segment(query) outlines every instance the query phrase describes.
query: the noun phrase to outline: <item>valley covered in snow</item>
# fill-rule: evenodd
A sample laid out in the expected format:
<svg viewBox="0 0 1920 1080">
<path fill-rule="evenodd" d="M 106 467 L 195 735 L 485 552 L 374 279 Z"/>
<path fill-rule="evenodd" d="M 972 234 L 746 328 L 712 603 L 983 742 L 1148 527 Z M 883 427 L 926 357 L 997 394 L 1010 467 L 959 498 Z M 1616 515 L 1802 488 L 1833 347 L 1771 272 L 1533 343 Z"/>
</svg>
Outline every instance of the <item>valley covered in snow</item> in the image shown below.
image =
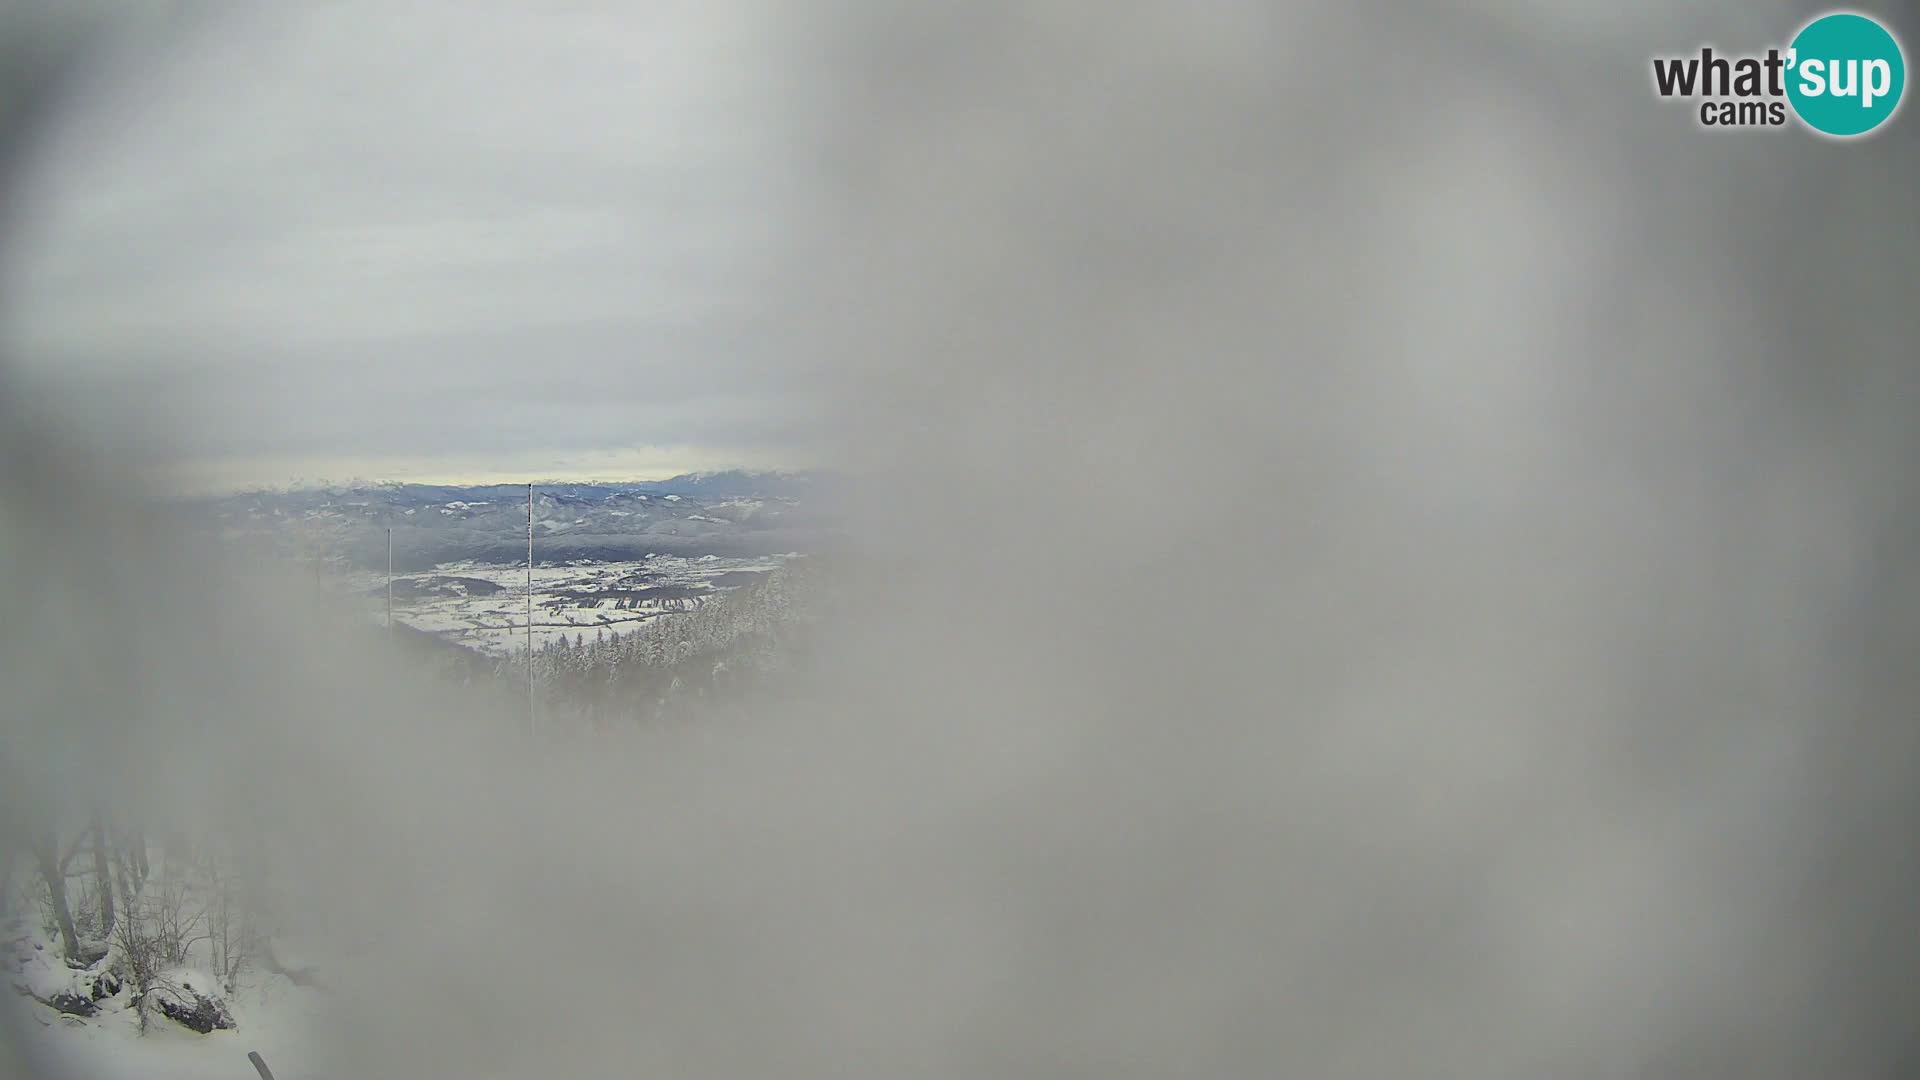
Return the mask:
<svg viewBox="0 0 1920 1080">
<path fill-rule="evenodd" d="M 600 633 L 623 633 L 653 619 L 689 612 L 727 591 L 756 582 L 791 558 L 791 554 L 749 558 L 655 555 L 632 561 L 577 560 L 533 567 L 532 631 L 536 649 L 556 635 L 593 637 Z M 439 565 L 424 573 L 396 575 L 393 585 L 393 610 L 395 622 L 434 634 L 445 640 L 495 656 L 518 654 L 526 648 L 527 632 L 527 567 L 461 561 Z M 349 587 L 367 597 L 375 617 L 385 618 L 386 584 L 383 574 L 361 571 L 350 576 Z"/>
</svg>

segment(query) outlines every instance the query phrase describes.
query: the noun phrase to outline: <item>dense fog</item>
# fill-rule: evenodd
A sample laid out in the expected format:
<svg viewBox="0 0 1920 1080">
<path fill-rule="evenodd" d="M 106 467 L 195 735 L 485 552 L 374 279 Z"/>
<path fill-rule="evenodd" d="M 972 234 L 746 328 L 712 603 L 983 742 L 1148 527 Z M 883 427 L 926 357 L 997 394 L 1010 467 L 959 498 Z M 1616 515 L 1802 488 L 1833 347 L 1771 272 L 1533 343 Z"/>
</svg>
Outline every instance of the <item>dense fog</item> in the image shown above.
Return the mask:
<svg viewBox="0 0 1920 1080">
<path fill-rule="evenodd" d="M 0 378 L 0 669 L 6 857 L 25 867 L 36 835 L 101 807 L 201 843 L 242 848 L 327 993 L 281 1077 L 1895 1075 L 1915 1066 L 1916 575 L 1915 149 L 1910 118 L 1845 146 L 1798 133 L 1705 133 L 1648 91 L 1653 51 L 1776 40 L 1812 10 L 1779 4 L 1104 5 L 789 4 L 728 9 L 770 141 L 753 159 L 755 329 L 713 370 L 766 391 L 780 415 L 751 420 L 853 482 L 804 669 L 706 721 L 529 736 L 512 703 L 431 683 L 294 572 L 228 559 L 145 509 L 146 465 L 180 420 L 136 396 L 173 379 L 198 424 L 222 423 L 222 367 L 159 369 L 83 405 Z M 12 112 L 8 234 L 62 184 L 33 154 L 65 114 L 140 116 L 128 76 L 104 77 L 78 53 L 70 91 L 30 129 Z M 490 3 L 443 6 L 429 22 L 445 51 L 584 34 L 621 32 L 618 4 L 543 15 Z M 174 36 L 146 26 L 99 55 L 174 55 Z M 614 364 L 593 369 L 615 399 L 646 397 Z M 523 374 L 531 386 L 570 363 L 550 350 Z M 681 9 L 627 32 L 673 35 Z M 234 34 L 209 14 L 179 34 Z M 13 1071 L 64 1076 L 58 1055 Z"/>
</svg>

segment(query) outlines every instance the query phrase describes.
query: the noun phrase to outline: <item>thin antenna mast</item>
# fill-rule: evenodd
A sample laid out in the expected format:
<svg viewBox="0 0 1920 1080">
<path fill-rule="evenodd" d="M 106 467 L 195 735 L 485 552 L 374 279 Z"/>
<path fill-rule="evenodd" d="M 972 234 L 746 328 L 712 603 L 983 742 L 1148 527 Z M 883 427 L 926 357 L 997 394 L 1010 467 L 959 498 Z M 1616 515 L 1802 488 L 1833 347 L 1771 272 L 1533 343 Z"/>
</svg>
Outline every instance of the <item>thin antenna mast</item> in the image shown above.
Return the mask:
<svg viewBox="0 0 1920 1080">
<path fill-rule="evenodd" d="M 387 530 L 387 566 L 386 589 L 386 621 L 389 639 L 391 640 L 393 631 L 393 530 L 390 526 Z"/>
<path fill-rule="evenodd" d="M 529 732 L 535 731 L 536 719 L 534 684 L 533 622 L 533 566 L 534 544 L 534 484 L 528 483 L 527 521 L 528 551 L 526 597 L 527 644 L 527 669 L 529 688 Z"/>
</svg>

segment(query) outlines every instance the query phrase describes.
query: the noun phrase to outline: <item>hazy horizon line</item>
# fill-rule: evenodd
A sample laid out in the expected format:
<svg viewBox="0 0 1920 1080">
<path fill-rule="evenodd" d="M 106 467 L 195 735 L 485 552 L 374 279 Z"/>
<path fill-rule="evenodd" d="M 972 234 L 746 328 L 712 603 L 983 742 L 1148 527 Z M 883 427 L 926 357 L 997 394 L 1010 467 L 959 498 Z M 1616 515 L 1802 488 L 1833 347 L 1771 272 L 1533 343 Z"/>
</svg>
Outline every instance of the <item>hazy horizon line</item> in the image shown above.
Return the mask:
<svg viewBox="0 0 1920 1080">
<path fill-rule="evenodd" d="M 177 497 L 209 497 L 257 494 L 285 494 L 333 489 L 352 490 L 414 486 L 464 488 L 507 486 L 532 487 L 571 485 L 634 486 L 665 483 L 674 480 L 732 474 L 760 477 L 768 476 L 795 477 L 822 473 L 822 469 L 811 467 L 741 468 L 696 469 L 649 477 L 554 475 L 526 479 L 524 474 L 499 474 L 491 478 L 460 477 L 456 478 L 383 478 L 353 477 L 339 480 L 298 478 L 275 484 L 250 483 L 239 485 L 170 490 L 165 493 Z"/>
<path fill-rule="evenodd" d="M 168 494 L 186 496 L 227 495 L 390 484 L 461 486 L 538 483 L 652 483 L 690 475 L 738 472 L 761 474 L 815 471 L 813 466 L 788 455 L 704 450 L 674 447 L 472 455 L 441 455 L 411 460 L 380 455 L 308 458 L 240 457 L 176 461 L 160 465 L 155 479 Z"/>
</svg>

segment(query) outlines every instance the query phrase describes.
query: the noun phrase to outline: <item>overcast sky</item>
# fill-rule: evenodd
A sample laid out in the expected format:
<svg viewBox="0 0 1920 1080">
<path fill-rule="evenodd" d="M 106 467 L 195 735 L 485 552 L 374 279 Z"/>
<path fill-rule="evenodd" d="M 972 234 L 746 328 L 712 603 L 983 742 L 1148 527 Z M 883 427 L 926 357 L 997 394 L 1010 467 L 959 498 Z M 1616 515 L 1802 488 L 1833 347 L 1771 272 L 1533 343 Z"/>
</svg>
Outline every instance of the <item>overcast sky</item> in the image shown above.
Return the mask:
<svg viewBox="0 0 1920 1080">
<path fill-rule="evenodd" d="M 803 429 L 772 355 L 767 279 L 784 185 L 765 36 L 744 5 L 651 4 L 522 6 L 490 3 L 438 7 L 330 2 L 223 18 L 162 46 L 118 49 L 76 101 L 38 161 L 11 262 L 6 330 L 14 357 L 31 382 L 81 394 L 103 427 L 162 426 L 185 484 L 224 486 L 364 478 L 647 477 L 691 469 L 804 465 Z"/>
</svg>

